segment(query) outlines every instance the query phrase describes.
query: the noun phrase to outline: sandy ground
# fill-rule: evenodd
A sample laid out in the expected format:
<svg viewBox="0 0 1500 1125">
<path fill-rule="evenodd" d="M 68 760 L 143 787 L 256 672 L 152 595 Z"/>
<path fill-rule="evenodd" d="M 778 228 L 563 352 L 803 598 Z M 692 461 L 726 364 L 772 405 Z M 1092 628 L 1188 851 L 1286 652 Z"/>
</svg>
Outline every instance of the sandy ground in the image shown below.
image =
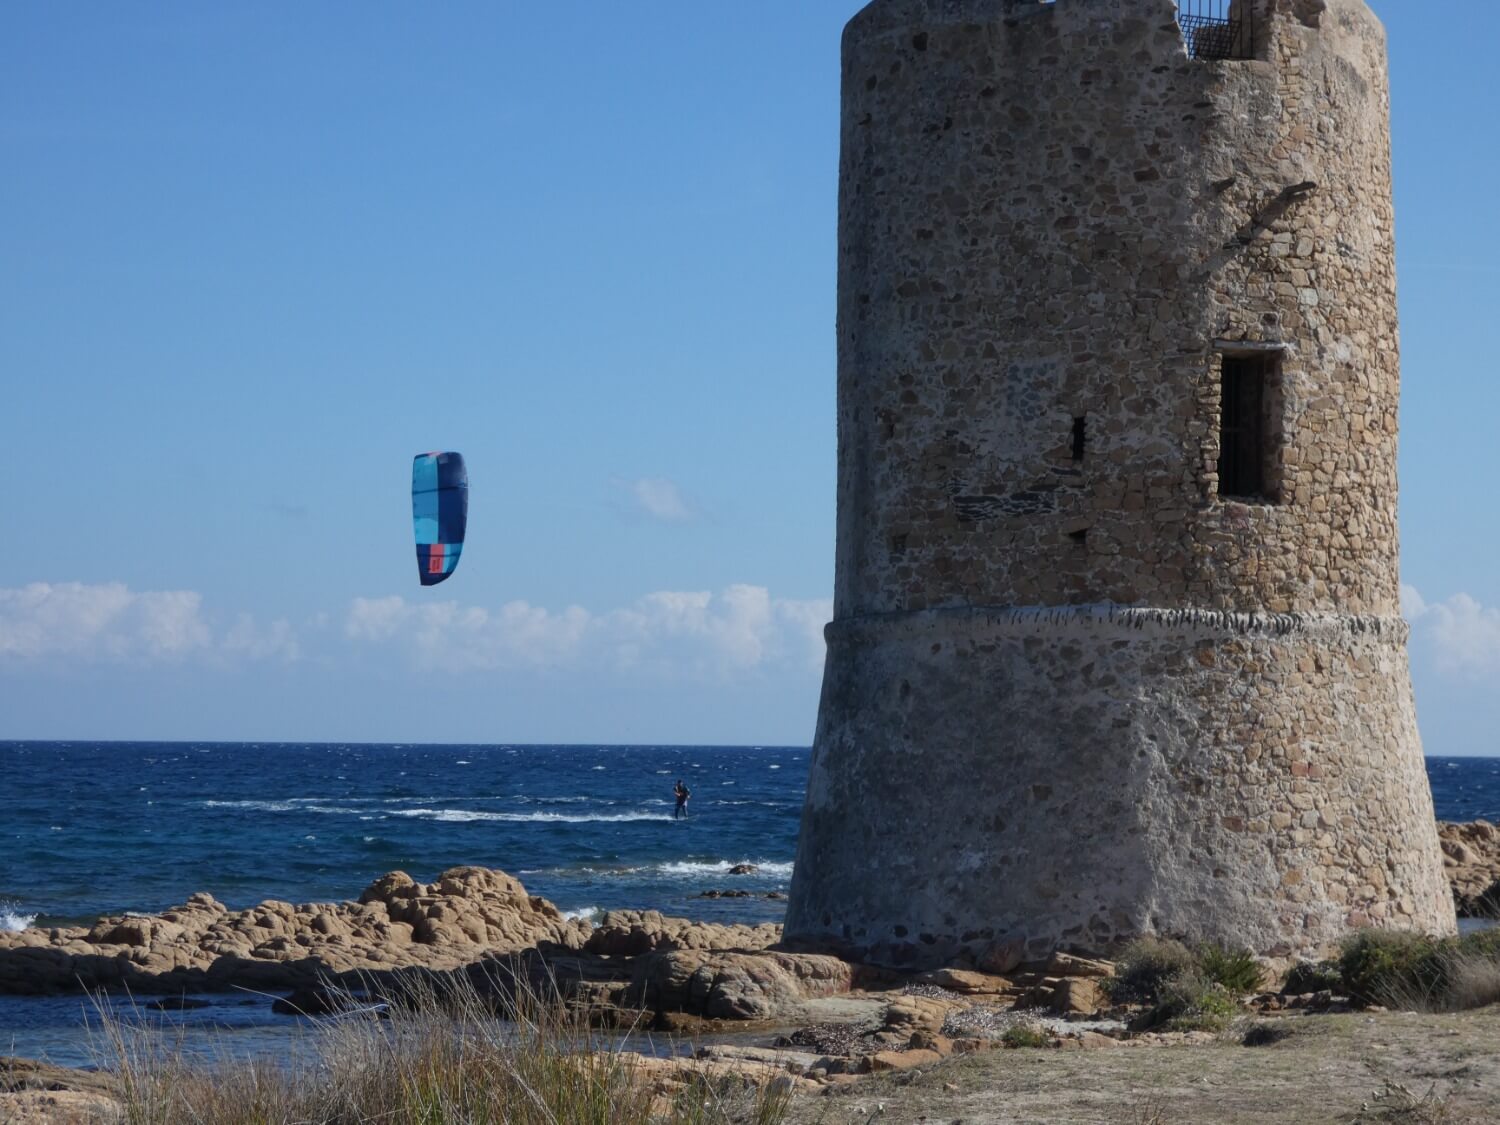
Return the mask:
<svg viewBox="0 0 1500 1125">
<path fill-rule="evenodd" d="M 795 1102 L 791 1119 L 799 1125 L 889 1125 L 912 1122 L 972 1125 L 987 1123 L 1108 1123 L 1112 1125 L 1179 1125 L 1293 1123 L 1500 1123 L 1500 1005 L 1479 1011 L 1449 1015 L 1396 1013 L 1290 1017 L 1261 1021 L 1292 1030 L 1289 1038 L 1267 1046 L 1240 1046 L 1245 1023 L 1206 1045 L 1078 1050 L 1007 1050 L 947 1059 L 926 1071 L 877 1076 L 822 1096 L 804 1097 Z"/>
</svg>

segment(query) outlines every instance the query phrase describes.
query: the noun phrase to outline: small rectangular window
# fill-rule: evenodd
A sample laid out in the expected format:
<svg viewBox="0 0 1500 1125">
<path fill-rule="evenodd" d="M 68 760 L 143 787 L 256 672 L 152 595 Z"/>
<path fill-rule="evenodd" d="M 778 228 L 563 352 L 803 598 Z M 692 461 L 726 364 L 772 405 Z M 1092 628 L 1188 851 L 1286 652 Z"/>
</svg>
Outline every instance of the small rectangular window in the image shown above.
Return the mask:
<svg viewBox="0 0 1500 1125">
<path fill-rule="evenodd" d="M 1280 431 L 1269 415 L 1273 397 L 1272 381 L 1276 370 L 1275 356 L 1222 354 L 1221 361 L 1220 451 L 1218 465 L 1218 491 L 1220 496 L 1264 501 L 1276 499 L 1269 481 L 1274 470 L 1273 437 Z"/>
</svg>

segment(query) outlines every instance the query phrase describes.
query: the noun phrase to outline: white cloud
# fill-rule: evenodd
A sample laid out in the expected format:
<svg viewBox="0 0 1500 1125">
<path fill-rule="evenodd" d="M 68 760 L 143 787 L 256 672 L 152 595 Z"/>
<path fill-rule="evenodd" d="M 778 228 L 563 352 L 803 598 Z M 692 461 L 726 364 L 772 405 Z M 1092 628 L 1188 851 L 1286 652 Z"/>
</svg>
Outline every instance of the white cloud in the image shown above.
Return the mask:
<svg viewBox="0 0 1500 1125">
<path fill-rule="evenodd" d="M 76 660 L 148 662 L 176 660 L 190 654 L 217 659 L 299 659 L 300 645 L 291 623 L 281 618 L 263 627 L 249 614 L 241 614 L 220 638 L 204 614 L 201 595 L 193 591 L 134 591 L 120 582 L 93 584 L 40 582 L 17 588 L 0 588 L 0 659 L 35 660 L 64 657 Z"/>
<path fill-rule="evenodd" d="M 1414 638 L 1431 647 L 1439 669 L 1446 673 L 1476 678 L 1492 676 L 1500 671 L 1500 609 L 1485 606 L 1466 593 L 1458 593 L 1441 602 L 1427 602 L 1414 587 L 1401 586 L 1402 613 L 1412 625 Z"/>
<path fill-rule="evenodd" d="M 298 660 L 301 655 L 300 644 L 290 623 L 284 619 L 275 619 L 269 626 L 261 627 L 250 614 L 241 613 L 223 638 L 221 648 L 226 654 L 243 656 L 256 660 L 279 658 L 289 662 Z"/>
<path fill-rule="evenodd" d="M 666 478 L 640 478 L 629 482 L 626 486 L 636 506 L 651 518 L 664 522 L 686 522 L 694 518 L 695 512 L 684 496 L 676 483 Z"/>
<path fill-rule="evenodd" d="M 397 642 L 408 646 L 421 664 L 448 668 L 565 667 L 612 667 L 666 674 L 725 675 L 791 662 L 800 668 L 821 667 L 823 651 L 822 627 L 832 609 L 829 599 L 803 601 L 773 598 L 765 587 L 739 584 L 715 594 L 707 591 L 661 591 L 648 594 L 627 606 L 596 614 L 576 605 L 556 612 L 517 600 L 494 610 L 454 603 L 412 604 L 399 597 L 354 600 L 344 628 L 348 638 L 361 642 Z"/>
<path fill-rule="evenodd" d="M 256 661 L 326 660 L 335 656 L 340 626 L 343 642 L 355 651 L 391 647 L 420 666 L 449 670 L 558 669 L 605 674 L 620 672 L 662 678 L 722 679 L 781 668 L 806 673 L 821 667 L 824 651 L 822 628 L 832 612 L 831 599 L 778 599 L 764 586 L 737 583 L 718 591 L 655 591 L 614 609 L 591 611 L 575 604 L 556 610 L 517 600 L 493 608 L 456 602 L 417 602 L 398 596 L 353 599 L 338 622 L 317 614 L 298 627 L 282 616 L 265 623 L 247 612 L 217 619 L 204 611 L 201 595 L 192 591 L 133 591 L 123 584 L 39 583 L 0 591 L 0 661 L 57 659 L 156 662 L 193 655 L 218 667 Z"/>
<path fill-rule="evenodd" d="M 392 636 L 408 616 L 411 609 L 400 595 L 376 599 L 354 598 L 345 626 L 347 635 L 353 639 L 372 640 L 382 640 Z"/>
<path fill-rule="evenodd" d="M 123 584 L 38 583 L 18 588 L 0 589 L 0 656 L 27 659 L 61 656 L 107 659 L 169 659 L 210 646 L 212 633 L 201 615 L 201 595 L 191 591 L 133 592 Z"/>
<path fill-rule="evenodd" d="M 1399 589 L 1400 611 L 1408 622 L 1415 622 L 1425 611 L 1427 607 L 1426 603 L 1419 591 L 1414 587 L 1402 583 Z"/>
</svg>

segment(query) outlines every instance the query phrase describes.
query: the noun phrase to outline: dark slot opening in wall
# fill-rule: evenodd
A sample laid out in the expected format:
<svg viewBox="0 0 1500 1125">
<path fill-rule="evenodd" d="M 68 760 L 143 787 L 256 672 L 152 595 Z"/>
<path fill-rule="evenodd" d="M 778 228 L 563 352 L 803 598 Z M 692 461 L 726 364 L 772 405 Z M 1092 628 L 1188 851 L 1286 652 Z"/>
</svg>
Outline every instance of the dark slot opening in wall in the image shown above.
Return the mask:
<svg viewBox="0 0 1500 1125">
<path fill-rule="evenodd" d="M 1218 492 L 1221 497 L 1265 500 L 1274 498 L 1268 485 L 1268 471 L 1272 455 L 1272 429 L 1269 409 L 1272 396 L 1271 380 L 1275 370 L 1275 358 L 1266 356 L 1224 354 L 1221 358 L 1221 394 L 1220 449 L 1218 465 Z"/>
<path fill-rule="evenodd" d="M 1086 438 L 1086 421 L 1084 417 L 1074 417 L 1072 424 L 1071 460 L 1075 462 L 1081 462 L 1084 457 Z"/>
</svg>

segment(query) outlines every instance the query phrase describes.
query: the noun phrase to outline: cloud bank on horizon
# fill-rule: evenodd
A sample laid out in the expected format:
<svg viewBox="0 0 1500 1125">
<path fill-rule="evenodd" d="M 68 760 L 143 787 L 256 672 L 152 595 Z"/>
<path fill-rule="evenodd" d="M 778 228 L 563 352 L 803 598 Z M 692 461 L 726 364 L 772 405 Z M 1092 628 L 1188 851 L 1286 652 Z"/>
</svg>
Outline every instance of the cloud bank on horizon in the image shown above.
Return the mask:
<svg viewBox="0 0 1500 1125">
<path fill-rule="evenodd" d="M 801 669 L 815 680 L 823 658 L 822 628 L 832 613 L 832 600 L 775 598 L 764 586 L 734 584 L 721 591 L 656 591 L 620 608 L 596 612 L 574 605 L 556 611 L 517 600 L 493 608 L 456 601 L 414 602 L 399 595 L 354 598 L 339 614 L 320 613 L 299 626 L 282 617 L 264 624 L 248 613 L 236 613 L 226 625 L 195 591 L 133 591 L 121 583 L 38 583 L 0 591 L 0 663 L 130 662 L 137 665 L 210 657 L 220 662 L 330 658 L 355 650 L 380 652 L 419 669 L 440 669 L 446 673 L 514 668 L 551 669 L 601 668 L 666 675 L 725 676 L 773 665 Z"/>
<path fill-rule="evenodd" d="M 397 595 L 361 597 L 304 617 L 262 617 L 209 603 L 198 590 L 134 590 L 125 583 L 36 582 L 0 591 L 0 683 L 12 696 L 7 715 L 37 737 L 71 737 L 66 715 L 28 688 L 49 685 L 57 698 L 141 696 L 141 707 L 153 689 L 179 700 L 212 688 L 237 695 L 272 689 L 289 693 L 283 732 L 307 720 L 307 699 L 301 720 L 289 701 L 298 689 L 329 704 L 311 713 L 338 717 L 378 741 L 392 724 L 343 707 L 352 683 L 409 682 L 463 692 L 477 709 L 497 691 L 514 699 L 551 691 L 554 704 L 536 719 L 542 731 L 612 729 L 628 715 L 638 738 L 667 738 L 683 715 L 696 709 L 693 730 L 715 732 L 718 741 L 767 741 L 754 726 L 769 699 L 793 717 L 773 727 L 783 738 L 805 744 L 816 707 L 831 598 L 781 598 L 764 585 L 734 584 L 717 591 L 657 590 L 612 608 L 551 607 L 515 600 L 492 606 L 455 600 L 427 601 Z M 1428 752 L 1493 753 L 1483 739 L 1476 741 L 1454 719 L 1464 710 L 1491 706 L 1483 688 L 1500 670 L 1500 610 L 1463 593 L 1431 601 L 1413 586 L 1402 586 L 1402 612 L 1412 626 L 1411 658 Z M 597 727 L 579 723 L 603 699 L 617 709 Z M 245 706 L 277 711 L 277 698 L 259 696 Z M 258 688 L 235 674 L 261 668 Z M 0 737 L 20 736 L 9 723 Z M 434 727 L 428 740 L 448 737 Z"/>
<path fill-rule="evenodd" d="M 57 660 L 167 662 L 210 653 L 225 659 L 299 661 L 310 647 L 325 655 L 339 644 L 400 652 L 417 667 L 441 667 L 444 671 L 591 666 L 721 675 L 777 663 L 820 671 L 824 646 L 821 630 L 832 614 L 831 598 L 785 599 L 756 584 L 733 584 L 720 591 L 655 591 L 624 606 L 597 612 L 575 604 L 556 610 L 515 599 L 494 608 L 457 601 L 416 602 L 399 595 L 354 598 L 340 612 L 318 614 L 298 627 L 284 617 L 262 623 L 249 613 L 221 614 L 205 608 L 203 595 L 191 590 L 134 591 L 122 583 L 35 582 L 21 588 L 0 588 L 0 660 L 14 664 Z M 1413 627 L 1413 641 L 1430 652 L 1443 673 L 1471 680 L 1500 673 L 1500 611 L 1461 592 L 1441 601 L 1428 601 L 1415 587 L 1401 586 L 1402 613 Z"/>
</svg>

